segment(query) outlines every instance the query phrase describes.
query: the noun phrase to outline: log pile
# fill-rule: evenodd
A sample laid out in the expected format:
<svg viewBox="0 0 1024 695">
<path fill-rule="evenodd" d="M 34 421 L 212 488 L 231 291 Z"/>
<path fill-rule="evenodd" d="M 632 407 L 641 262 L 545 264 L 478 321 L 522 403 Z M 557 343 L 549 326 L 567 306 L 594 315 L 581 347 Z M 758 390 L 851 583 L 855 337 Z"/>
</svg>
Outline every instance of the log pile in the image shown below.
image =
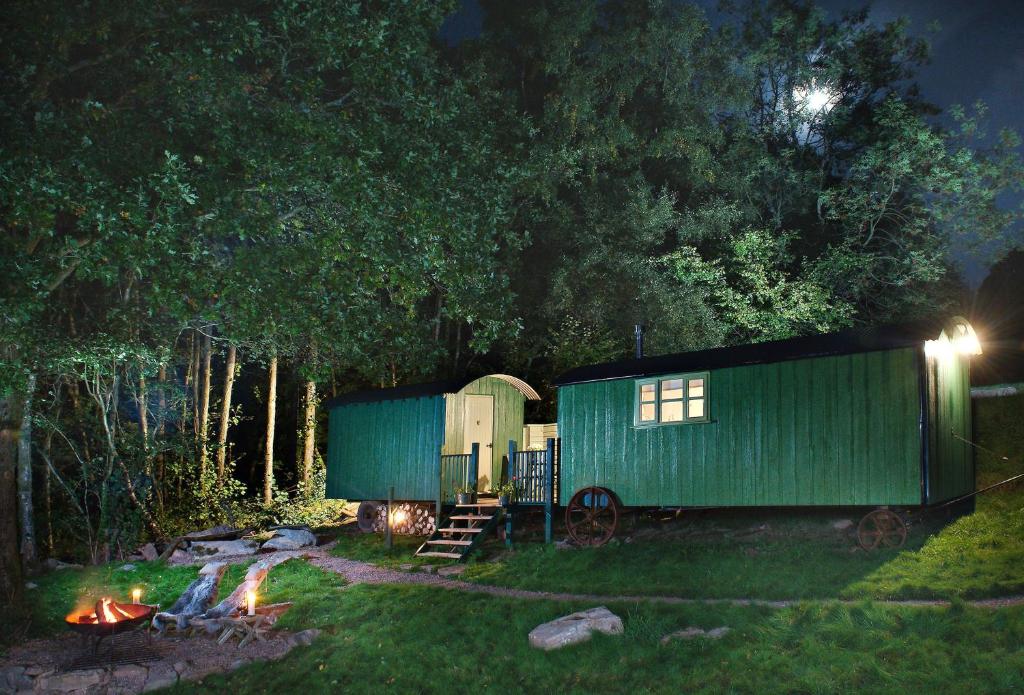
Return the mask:
<svg viewBox="0 0 1024 695">
<path fill-rule="evenodd" d="M 392 511 L 394 522 L 392 526 L 392 532 L 397 534 L 418 535 L 428 535 L 434 533 L 435 527 L 434 506 L 428 503 L 402 502 L 395 502 Z M 383 532 L 386 528 L 386 504 L 381 504 L 378 509 L 373 528 L 374 532 Z"/>
</svg>

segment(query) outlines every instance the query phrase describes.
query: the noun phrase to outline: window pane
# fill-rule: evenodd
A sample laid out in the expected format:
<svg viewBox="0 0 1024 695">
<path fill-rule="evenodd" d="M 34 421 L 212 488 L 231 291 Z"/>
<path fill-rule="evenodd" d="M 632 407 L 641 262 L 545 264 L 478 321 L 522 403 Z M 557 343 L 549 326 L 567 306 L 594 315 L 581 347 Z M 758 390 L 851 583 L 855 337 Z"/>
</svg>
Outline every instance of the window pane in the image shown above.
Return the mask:
<svg viewBox="0 0 1024 695">
<path fill-rule="evenodd" d="M 688 401 L 687 414 L 687 418 L 700 418 L 704 417 L 704 398 L 699 398 L 697 399 L 692 399 Z"/>
<path fill-rule="evenodd" d="M 703 398 L 704 394 L 704 381 L 703 377 L 698 379 L 692 379 L 688 380 L 688 396 L 691 398 Z"/>
<path fill-rule="evenodd" d="M 655 402 L 656 396 L 655 384 L 651 383 L 652 384 L 644 384 L 640 386 L 640 398 L 642 403 L 651 403 Z"/>
<path fill-rule="evenodd" d="M 683 396 L 683 383 L 681 379 L 670 379 L 661 382 L 661 396 L 662 400 L 677 399 L 681 399 Z"/>
<path fill-rule="evenodd" d="M 661 422 L 679 422 L 683 420 L 683 401 L 669 401 L 667 402 L 662 402 L 661 409 Z"/>
<path fill-rule="evenodd" d="M 655 404 L 642 404 L 640 407 L 640 417 L 641 421 L 650 422 L 655 420 Z"/>
</svg>

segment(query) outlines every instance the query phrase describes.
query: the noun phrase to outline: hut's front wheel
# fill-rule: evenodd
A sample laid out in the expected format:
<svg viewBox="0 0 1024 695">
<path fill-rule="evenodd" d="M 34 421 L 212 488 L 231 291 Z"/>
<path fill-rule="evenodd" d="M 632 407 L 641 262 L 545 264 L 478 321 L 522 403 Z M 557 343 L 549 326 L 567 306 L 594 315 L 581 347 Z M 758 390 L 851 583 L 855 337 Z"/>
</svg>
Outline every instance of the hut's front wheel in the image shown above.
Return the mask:
<svg viewBox="0 0 1024 695">
<path fill-rule="evenodd" d="M 584 546 L 601 546 L 613 537 L 618 525 L 619 509 L 614 496 L 609 490 L 599 487 L 588 487 L 579 490 L 574 494 L 566 508 L 566 527 L 569 535 L 576 544 Z"/>
<path fill-rule="evenodd" d="M 898 548 L 904 544 L 907 536 L 907 527 L 899 515 L 888 509 L 877 509 L 867 514 L 861 521 L 857 529 L 859 545 L 866 550 L 873 550 L 879 547 Z"/>
</svg>

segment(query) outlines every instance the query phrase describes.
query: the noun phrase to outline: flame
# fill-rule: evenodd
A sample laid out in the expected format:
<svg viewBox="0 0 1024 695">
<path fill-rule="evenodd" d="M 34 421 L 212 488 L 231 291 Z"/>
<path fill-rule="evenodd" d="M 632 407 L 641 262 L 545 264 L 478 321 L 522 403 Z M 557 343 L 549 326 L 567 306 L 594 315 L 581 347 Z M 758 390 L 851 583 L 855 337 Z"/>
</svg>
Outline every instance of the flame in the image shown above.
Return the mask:
<svg viewBox="0 0 1024 695">
<path fill-rule="evenodd" d="M 100 599 L 98 605 L 100 606 L 102 613 L 101 622 L 110 623 L 118 622 L 118 618 L 111 608 L 112 598 L 104 597 Z"/>
</svg>

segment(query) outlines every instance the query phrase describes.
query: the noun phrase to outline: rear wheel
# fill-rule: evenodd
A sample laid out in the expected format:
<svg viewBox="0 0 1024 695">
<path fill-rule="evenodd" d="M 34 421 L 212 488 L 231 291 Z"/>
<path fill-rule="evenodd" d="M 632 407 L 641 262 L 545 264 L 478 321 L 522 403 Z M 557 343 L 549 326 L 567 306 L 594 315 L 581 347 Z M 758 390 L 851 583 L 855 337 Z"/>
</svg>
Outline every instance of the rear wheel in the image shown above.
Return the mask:
<svg viewBox="0 0 1024 695">
<path fill-rule="evenodd" d="M 907 528 L 901 517 L 891 510 L 887 509 L 878 509 L 869 513 L 863 518 L 858 526 L 858 541 L 861 547 L 866 550 L 873 550 L 880 547 L 889 548 L 900 548 L 904 543 L 907 536 Z"/>
<path fill-rule="evenodd" d="M 577 544 L 583 546 L 599 546 L 605 544 L 613 537 L 618 525 L 619 515 L 619 508 L 614 496 L 609 490 L 599 487 L 587 487 L 576 492 L 570 500 L 566 510 L 566 527 L 570 537 Z"/>
<path fill-rule="evenodd" d="M 365 533 L 373 532 L 378 518 L 379 510 L 383 503 L 376 501 L 364 501 L 359 504 L 356 515 L 357 523 L 360 530 Z"/>
</svg>

